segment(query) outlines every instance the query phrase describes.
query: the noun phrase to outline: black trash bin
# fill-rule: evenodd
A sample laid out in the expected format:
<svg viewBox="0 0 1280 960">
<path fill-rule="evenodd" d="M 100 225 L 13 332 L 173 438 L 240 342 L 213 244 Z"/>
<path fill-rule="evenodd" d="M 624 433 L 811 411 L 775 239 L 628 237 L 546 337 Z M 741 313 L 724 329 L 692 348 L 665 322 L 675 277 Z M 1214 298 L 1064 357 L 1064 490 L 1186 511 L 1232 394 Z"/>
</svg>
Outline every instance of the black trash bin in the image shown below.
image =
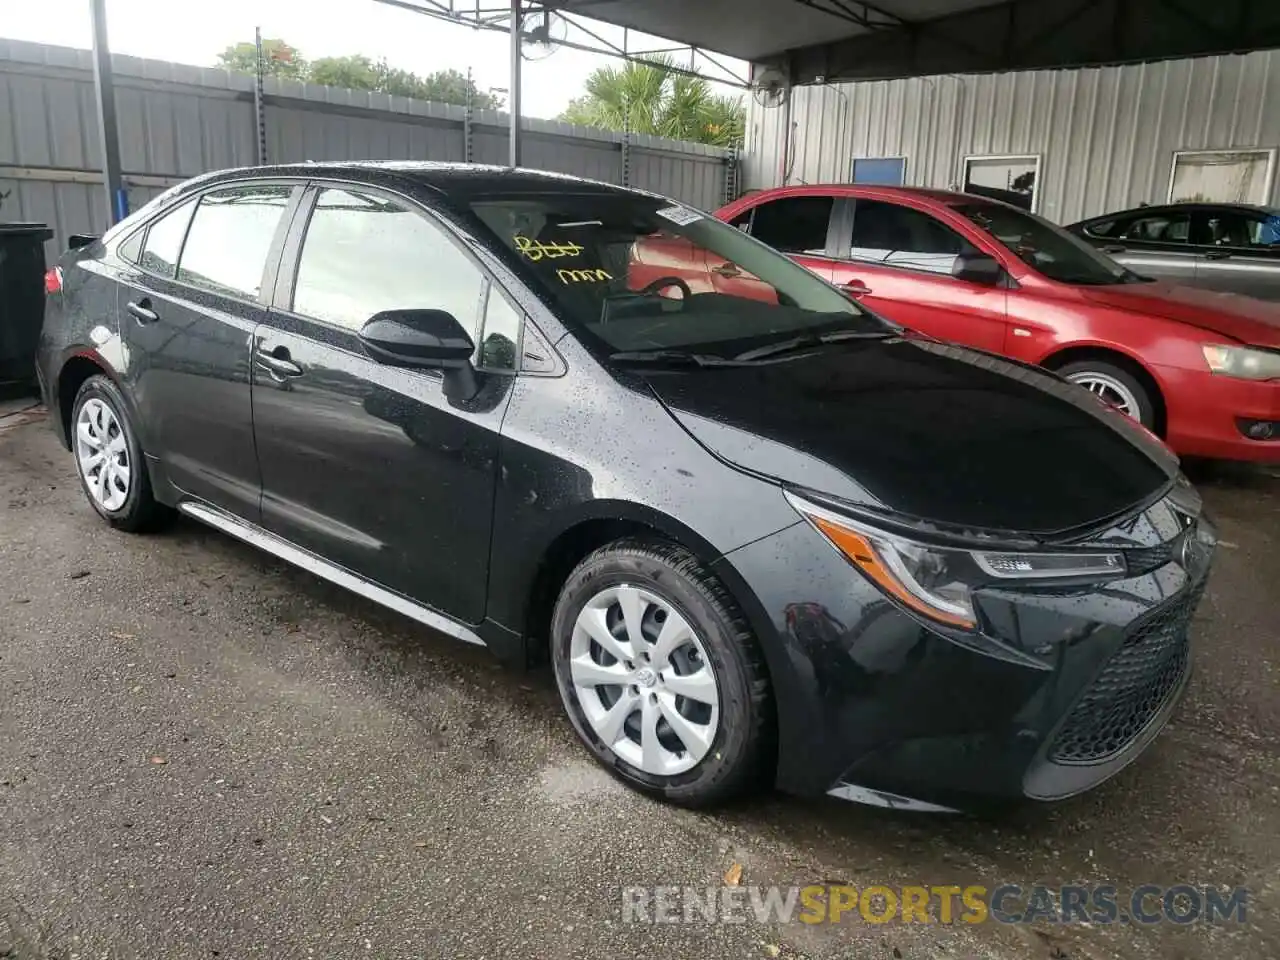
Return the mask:
<svg viewBox="0 0 1280 960">
<path fill-rule="evenodd" d="M 35 382 L 35 354 L 43 318 L 45 261 L 44 242 L 52 237 L 52 231 L 43 223 L 0 223 L 0 393 L 31 390 Z"/>
</svg>

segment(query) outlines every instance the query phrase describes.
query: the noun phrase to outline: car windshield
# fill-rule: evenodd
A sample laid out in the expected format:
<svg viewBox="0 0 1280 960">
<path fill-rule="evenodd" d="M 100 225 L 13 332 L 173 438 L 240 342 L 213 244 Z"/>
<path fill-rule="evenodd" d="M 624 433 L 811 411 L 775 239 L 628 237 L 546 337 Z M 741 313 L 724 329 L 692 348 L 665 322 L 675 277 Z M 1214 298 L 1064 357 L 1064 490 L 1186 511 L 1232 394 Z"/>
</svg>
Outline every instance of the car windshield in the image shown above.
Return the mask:
<svg viewBox="0 0 1280 960">
<path fill-rule="evenodd" d="M 893 328 L 802 267 L 736 229 L 699 212 L 658 197 L 626 193 L 545 193 L 473 199 L 469 209 L 511 254 L 525 280 L 553 300 L 561 316 L 591 348 L 609 355 L 663 352 L 666 357 L 694 354 L 728 359 L 777 341 L 849 331 L 879 335 Z"/>
<path fill-rule="evenodd" d="M 1142 279 L 1084 241 L 1042 218 L 1004 205 L 989 203 L 961 203 L 952 208 L 990 235 L 1026 263 L 1050 279 L 1069 284 L 1100 285 L 1127 283 Z"/>
</svg>

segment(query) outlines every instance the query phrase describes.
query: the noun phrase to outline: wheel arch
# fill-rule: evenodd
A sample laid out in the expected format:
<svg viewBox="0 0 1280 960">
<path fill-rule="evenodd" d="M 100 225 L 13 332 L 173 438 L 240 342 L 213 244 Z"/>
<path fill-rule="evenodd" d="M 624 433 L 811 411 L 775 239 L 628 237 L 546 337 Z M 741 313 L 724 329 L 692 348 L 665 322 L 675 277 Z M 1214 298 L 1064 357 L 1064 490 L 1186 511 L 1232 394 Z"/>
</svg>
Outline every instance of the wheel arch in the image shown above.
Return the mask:
<svg viewBox="0 0 1280 960">
<path fill-rule="evenodd" d="M 109 366 L 96 354 L 81 351 L 73 353 L 65 359 L 58 372 L 54 394 L 58 403 L 56 424 L 59 438 L 66 449 L 71 449 L 71 421 L 75 399 L 84 382 L 94 375 L 104 375 L 120 386 Z"/>
<path fill-rule="evenodd" d="M 551 616 L 561 588 L 575 567 L 593 551 L 618 540 L 627 538 L 658 539 L 674 543 L 690 551 L 710 570 L 721 555 L 707 540 L 683 523 L 660 511 L 630 503 L 600 500 L 591 502 L 589 510 L 570 519 L 536 553 L 537 559 L 524 574 L 517 595 L 523 599 L 518 623 L 525 639 L 527 658 L 531 664 L 546 661 Z M 738 595 L 737 585 L 726 583 L 726 587 L 745 612 L 747 606 Z"/>
<path fill-rule="evenodd" d="M 1095 360 L 1109 363 L 1122 369 L 1134 376 L 1147 390 L 1153 403 L 1155 419 L 1155 433 L 1162 438 L 1167 435 L 1168 414 L 1164 391 L 1158 379 L 1142 361 L 1128 352 L 1110 345 L 1096 344 L 1079 344 L 1062 348 L 1041 359 L 1040 365 L 1052 371 L 1057 371 L 1070 364 L 1082 361 Z"/>
</svg>

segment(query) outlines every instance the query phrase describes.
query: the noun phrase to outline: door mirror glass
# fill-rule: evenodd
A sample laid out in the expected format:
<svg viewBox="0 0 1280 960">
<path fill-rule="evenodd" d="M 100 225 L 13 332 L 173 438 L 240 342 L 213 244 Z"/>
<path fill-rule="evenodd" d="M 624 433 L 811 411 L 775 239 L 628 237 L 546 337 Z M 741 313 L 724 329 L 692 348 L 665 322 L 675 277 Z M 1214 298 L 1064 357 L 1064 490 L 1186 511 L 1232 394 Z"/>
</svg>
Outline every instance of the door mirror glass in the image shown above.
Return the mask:
<svg viewBox="0 0 1280 960">
<path fill-rule="evenodd" d="M 359 332 L 360 341 L 370 357 L 380 362 L 401 366 L 432 368 L 460 368 L 469 365 L 476 346 L 467 332 L 453 315 L 445 311 L 424 309 L 386 310 L 376 314 L 366 322 Z"/>
<path fill-rule="evenodd" d="M 991 286 L 997 285 L 1002 280 L 1004 269 L 994 257 L 981 253 L 963 253 L 956 257 L 951 273 L 954 278 L 973 283 Z"/>
</svg>

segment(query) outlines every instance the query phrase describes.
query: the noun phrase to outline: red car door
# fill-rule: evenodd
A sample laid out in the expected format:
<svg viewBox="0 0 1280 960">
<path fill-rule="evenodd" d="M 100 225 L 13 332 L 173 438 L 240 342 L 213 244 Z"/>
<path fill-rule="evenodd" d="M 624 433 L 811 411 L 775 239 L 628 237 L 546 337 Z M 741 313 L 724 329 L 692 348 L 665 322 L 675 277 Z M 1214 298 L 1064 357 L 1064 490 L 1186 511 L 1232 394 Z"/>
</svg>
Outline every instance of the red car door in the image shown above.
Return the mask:
<svg viewBox="0 0 1280 960">
<path fill-rule="evenodd" d="M 833 267 L 832 280 L 860 302 L 893 321 L 935 337 L 999 353 L 1004 352 L 1006 344 L 1008 291 L 1002 286 L 978 283 L 953 277 L 951 271 L 958 255 L 984 252 L 950 226 L 924 210 L 883 199 L 858 198 L 850 200 L 852 223 L 846 214 L 838 251 L 841 255 Z"/>
<path fill-rule="evenodd" d="M 687 284 L 691 293 L 709 293 L 714 289 L 708 272 L 704 250 L 683 237 L 656 234 L 638 240 L 633 244 L 628 268 L 627 285 L 628 290 L 639 291 L 663 281 L 679 280 Z M 667 287 L 654 288 L 654 292 L 664 296 L 671 295 L 676 286 L 670 283 Z"/>
</svg>

